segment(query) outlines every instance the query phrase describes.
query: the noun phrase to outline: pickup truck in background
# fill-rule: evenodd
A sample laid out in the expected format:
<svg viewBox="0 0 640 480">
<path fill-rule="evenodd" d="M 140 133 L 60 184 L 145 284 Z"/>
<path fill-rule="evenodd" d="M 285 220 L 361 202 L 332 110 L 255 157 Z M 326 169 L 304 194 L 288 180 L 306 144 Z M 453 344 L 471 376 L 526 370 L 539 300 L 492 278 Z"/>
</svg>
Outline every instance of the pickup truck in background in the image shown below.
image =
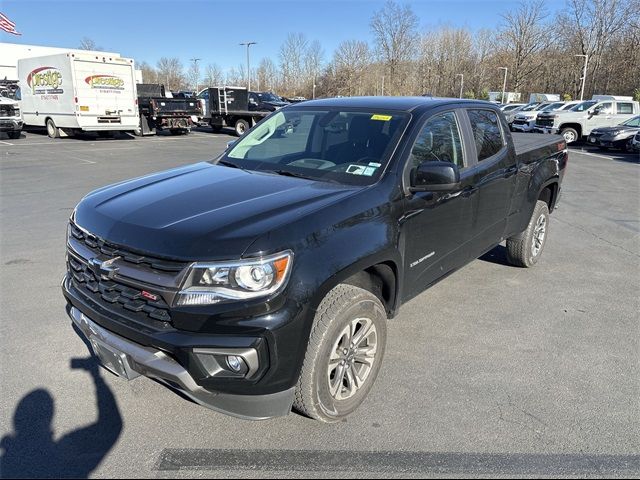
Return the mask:
<svg viewBox="0 0 640 480">
<path fill-rule="evenodd" d="M 254 99 L 255 104 L 251 104 L 251 97 L 246 87 L 226 86 L 222 87 L 210 87 L 204 89 L 197 95 L 201 102 L 203 113 L 203 121 L 209 123 L 214 133 L 220 132 L 224 126 L 232 127 L 237 136 L 241 136 L 253 126 L 271 113 L 272 109 L 258 109 L 259 103 Z"/>
<path fill-rule="evenodd" d="M 640 113 L 640 107 L 637 101 L 633 101 L 631 97 L 621 97 L 602 95 L 594 95 L 592 99 L 578 104 L 568 111 L 564 111 L 541 113 L 537 118 L 535 127 L 537 131 L 545 133 L 561 134 L 568 144 L 587 137 L 594 128 L 614 126 Z"/>
<path fill-rule="evenodd" d="M 197 99 L 183 97 L 174 99 L 170 92 L 166 92 L 163 84 L 137 84 L 138 105 L 140 116 L 140 127 L 133 131 L 137 136 L 153 135 L 160 130 L 169 130 L 172 135 L 185 134 L 189 133 L 192 126 L 197 125 L 202 114 L 200 103 Z"/>
<path fill-rule="evenodd" d="M 23 124 L 18 101 L 20 97 L 18 83 L 17 81 L 9 82 L 5 80 L 0 80 L 0 132 L 5 132 L 11 140 L 20 138 Z"/>
<path fill-rule="evenodd" d="M 104 367 L 127 379 L 145 375 L 178 390 L 202 405 L 244 418 L 257 419 L 289 414 L 291 407 L 322 422 L 338 422 L 362 404 L 376 378 L 385 354 L 387 330 L 402 304 L 506 240 L 507 260 L 519 267 L 532 267 L 540 261 L 549 233 L 549 216 L 558 202 L 568 156 L 565 141 L 561 136 L 511 134 L 501 110 L 485 101 L 392 97 L 359 97 L 307 101 L 279 109 L 235 142 L 215 160 L 177 168 L 101 188 L 83 198 L 71 214 L 67 237 L 67 272 L 61 286 L 75 330 L 87 338 Z M 535 296 L 523 283 L 521 295 Z M 424 318 L 439 314 L 436 307 Z"/>
<path fill-rule="evenodd" d="M 262 111 L 271 112 L 283 107 L 287 106 L 290 102 L 285 101 L 280 97 L 271 92 L 249 92 L 249 110 L 254 111 Z"/>
</svg>

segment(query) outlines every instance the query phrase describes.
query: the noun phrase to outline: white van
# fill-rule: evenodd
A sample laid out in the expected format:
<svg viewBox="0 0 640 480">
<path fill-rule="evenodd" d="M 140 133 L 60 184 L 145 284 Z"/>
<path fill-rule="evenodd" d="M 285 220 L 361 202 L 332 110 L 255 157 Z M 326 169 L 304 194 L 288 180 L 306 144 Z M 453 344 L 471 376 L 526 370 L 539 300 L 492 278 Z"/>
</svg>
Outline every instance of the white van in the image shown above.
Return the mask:
<svg viewBox="0 0 640 480">
<path fill-rule="evenodd" d="M 21 93 L 21 106 L 24 124 L 28 126 L 46 126 L 48 134 L 52 138 L 71 135 L 77 131 L 132 131 L 139 127 L 139 118 L 134 66 L 133 60 L 119 57 L 102 56 L 94 53 L 89 54 L 71 52 L 18 60 L 18 71 Z"/>
</svg>

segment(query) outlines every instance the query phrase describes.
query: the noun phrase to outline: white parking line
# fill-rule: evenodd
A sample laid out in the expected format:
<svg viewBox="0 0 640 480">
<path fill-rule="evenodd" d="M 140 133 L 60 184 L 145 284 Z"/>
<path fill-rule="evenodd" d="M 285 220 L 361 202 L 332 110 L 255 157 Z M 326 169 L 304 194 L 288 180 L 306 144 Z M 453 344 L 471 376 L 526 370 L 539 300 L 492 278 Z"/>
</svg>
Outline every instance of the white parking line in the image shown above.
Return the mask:
<svg viewBox="0 0 640 480">
<path fill-rule="evenodd" d="M 13 144 L 8 142 L 2 141 L 0 141 L 0 144 L 11 146 L 15 145 Z"/>
<path fill-rule="evenodd" d="M 581 154 L 595 157 L 610 160 L 612 160 L 612 157 L 610 157 L 603 155 L 596 154 L 581 150 L 572 150 L 570 151 L 579 154 Z"/>
</svg>

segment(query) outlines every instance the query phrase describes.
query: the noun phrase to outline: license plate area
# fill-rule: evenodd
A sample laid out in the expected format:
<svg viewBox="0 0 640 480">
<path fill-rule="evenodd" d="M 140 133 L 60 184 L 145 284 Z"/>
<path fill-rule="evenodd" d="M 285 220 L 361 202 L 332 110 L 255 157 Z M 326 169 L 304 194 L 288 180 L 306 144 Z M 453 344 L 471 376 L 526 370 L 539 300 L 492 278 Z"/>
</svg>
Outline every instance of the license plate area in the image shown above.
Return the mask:
<svg viewBox="0 0 640 480">
<path fill-rule="evenodd" d="M 141 375 L 130 368 L 126 355 L 95 337 L 91 336 L 89 340 L 92 346 L 93 351 L 98 358 L 101 364 L 108 370 L 120 377 L 131 380 Z"/>
</svg>

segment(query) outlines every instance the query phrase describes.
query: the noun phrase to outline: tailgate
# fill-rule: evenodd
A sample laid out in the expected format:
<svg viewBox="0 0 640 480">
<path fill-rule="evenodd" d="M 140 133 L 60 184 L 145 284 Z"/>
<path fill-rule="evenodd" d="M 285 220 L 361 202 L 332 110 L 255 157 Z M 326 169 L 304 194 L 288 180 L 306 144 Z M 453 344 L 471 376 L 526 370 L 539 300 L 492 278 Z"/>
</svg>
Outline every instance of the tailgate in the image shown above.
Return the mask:
<svg viewBox="0 0 640 480">
<path fill-rule="evenodd" d="M 201 113 L 199 99 L 191 98 L 155 98 L 152 100 L 155 107 L 155 111 L 157 115 L 195 115 L 199 116 Z"/>
</svg>

